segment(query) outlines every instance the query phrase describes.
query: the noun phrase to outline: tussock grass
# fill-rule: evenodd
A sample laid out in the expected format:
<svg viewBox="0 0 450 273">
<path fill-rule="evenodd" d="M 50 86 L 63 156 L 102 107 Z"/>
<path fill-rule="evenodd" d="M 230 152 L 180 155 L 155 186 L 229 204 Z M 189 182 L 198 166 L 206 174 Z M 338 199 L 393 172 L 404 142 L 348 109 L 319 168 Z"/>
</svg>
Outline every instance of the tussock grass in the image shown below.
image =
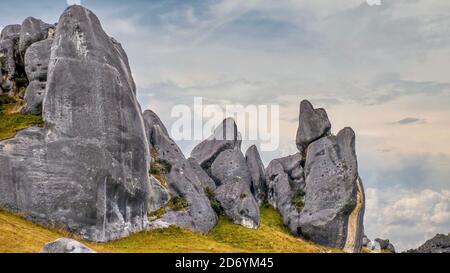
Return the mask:
<svg viewBox="0 0 450 273">
<path fill-rule="evenodd" d="M 219 217 L 218 225 L 207 234 L 196 233 L 189 230 L 176 227 L 142 232 L 132 235 L 126 238 L 107 243 L 94 243 L 82 242 L 99 252 L 114 253 L 209 253 L 213 252 L 228 253 L 247 253 L 251 252 L 264 253 L 278 253 L 341 252 L 338 250 L 322 247 L 295 237 L 289 234 L 288 230 L 282 225 L 281 217 L 277 211 L 265 205 L 261 210 L 261 227 L 257 229 L 249 229 L 234 224 L 223 216 Z M 50 230 L 31 223 L 16 215 L 0 210 L 0 253 L 9 252 L 23 252 L 28 253 L 37 252 L 47 243 L 61 237 L 71 237 L 61 231 Z"/>
</svg>

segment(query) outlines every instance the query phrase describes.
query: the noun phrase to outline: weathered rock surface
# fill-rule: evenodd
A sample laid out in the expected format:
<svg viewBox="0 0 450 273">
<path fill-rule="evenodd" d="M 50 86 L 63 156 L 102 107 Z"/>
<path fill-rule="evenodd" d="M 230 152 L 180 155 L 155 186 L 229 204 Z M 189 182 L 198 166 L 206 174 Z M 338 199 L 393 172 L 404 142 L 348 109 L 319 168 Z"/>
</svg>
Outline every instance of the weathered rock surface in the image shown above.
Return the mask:
<svg viewBox="0 0 450 273">
<path fill-rule="evenodd" d="M 259 207 L 257 202 L 251 191 L 252 181 L 251 175 L 247 164 L 246 159 L 241 150 L 241 136 L 233 119 L 229 118 L 223 121 L 215 130 L 212 136 L 195 147 L 191 153 L 191 157 L 200 164 L 203 169 L 213 180 L 217 186 L 215 193 L 215 197 L 220 203 L 225 214 L 236 223 L 251 228 L 259 227 Z"/>
<path fill-rule="evenodd" d="M 348 239 L 352 236 L 351 248 L 358 252 L 361 248 L 363 235 L 362 222 L 364 210 L 364 197 L 362 185 L 359 179 L 355 149 L 355 134 L 351 128 L 345 128 L 335 136 L 330 136 L 317 140 L 308 147 L 305 168 L 306 187 L 305 206 L 300 218 L 301 234 L 314 241 L 326 246 L 341 248 L 347 248 Z M 358 215 L 353 215 L 355 220 L 354 226 L 350 227 L 349 218 L 356 208 Z M 352 234 L 347 234 L 351 227 Z"/>
<path fill-rule="evenodd" d="M 40 252 L 41 253 L 58 254 L 68 254 L 66 253 L 75 254 L 83 254 L 96 253 L 95 251 L 91 249 L 79 242 L 71 239 L 65 238 L 61 238 L 56 240 L 45 245 Z"/>
<path fill-rule="evenodd" d="M 166 205 L 170 199 L 170 194 L 167 188 L 164 187 L 155 177 L 151 176 L 150 177 L 149 191 L 148 206 L 148 211 L 152 212 L 157 210 Z"/>
<path fill-rule="evenodd" d="M 192 169 L 195 173 L 199 179 L 203 188 L 209 188 L 209 189 L 214 191 L 216 189 L 216 185 L 214 181 L 201 167 L 194 158 L 189 158 L 188 161 L 191 166 Z"/>
<path fill-rule="evenodd" d="M 304 151 L 310 143 L 321 138 L 330 134 L 331 124 L 328 118 L 326 111 L 322 108 L 314 109 L 312 105 L 309 101 L 305 100 L 301 102 L 300 108 L 299 125 L 297 135 L 297 139 L 296 143 L 300 151 Z"/>
<path fill-rule="evenodd" d="M 24 56 L 27 49 L 30 46 L 34 43 L 40 41 L 47 39 L 50 28 L 54 28 L 54 26 L 43 22 L 44 21 L 31 17 L 27 17 L 23 22 L 21 27 L 19 43 L 19 51 L 22 57 Z"/>
<path fill-rule="evenodd" d="M 210 167 L 215 159 L 219 154 L 225 150 L 234 149 L 241 150 L 242 137 L 238 131 L 236 123 L 233 119 L 225 119 L 221 125 L 216 128 L 212 136 L 195 147 L 192 152 L 191 155 L 210 176 L 211 174 Z"/>
<path fill-rule="evenodd" d="M 273 160 L 268 166 L 266 170 L 266 177 L 268 193 L 267 193 L 269 204 L 278 209 L 283 217 L 283 222 L 291 231 L 294 235 L 299 235 L 299 220 L 300 214 L 303 209 L 304 203 L 305 188 L 304 173 L 302 165 L 304 161 L 303 157 L 299 152 L 297 154 Z"/>
<path fill-rule="evenodd" d="M 245 156 L 251 180 L 251 191 L 259 205 L 261 206 L 266 199 L 267 191 L 266 186 L 266 182 L 265 169 L 259 153 L 256 146 L 252 145 L 247 151 Z"/>
<path fill-rule="evenodd" d="M 380 245 L 380 249 L 383 250 L 393 253 L 396 253 L 395 248 L 392 243 L 391 244 L 389 239 L 384 239 L 376 238 L 374 241 L 378 243 Z"/>
<path fill-rule="evenodd" d="M 215 193 L 216 198 L 220 203 L 226 215 L 235 223 L 248 228 L 257 228 L 260 223 L 260 213 L 258 204 L 250 191 L 246 181 L 244 181 L 240 176 L 236 176 L 227 179 L 222 185 L 218 187 Z"/>
<path fill-rule="evenodd" d="M 447 235 L 441 234 L 437 234 L 436 236 L 431 239 L 427 241 L 417 249 L 413 249 L 406 251 L 409 253 L 450 253 L 450 233 Z"/>
<path fill-rule="evenodd" d="M 0 163 L 2 170 L 0 177 L 0 206 L 15 211 L 36 222 L 64 227 L 88 240 L 97 241 L 106 241 L 122 237 L 145 228 L 147 223 L 147 206 L 149 186 L 149 149 L 140 108 L 135 95 L 135 87 L 125 54 L 121 48 L 104 32 L 98 19 L 92 12 L 80 6 L 70 6 L 62 15 L 58 24 L 47 77 L 47 92 L 43 107 L 45 129 L 31 128 L 23 131 L 13 139 L 0 142 Z"/>
<path fill-rule="evenodd" d="M 24 60 L 26 73 L 29 81 L 29 84 L 25 93 L 24 102 L 25 104 L 22 110 L 23 113 L 28 113 L 36 115 L 41 114 L 42 110 L 42 103 L 45 96 L 45 91 L 47 79 L 48 65 L 50 60 L 51 48 L 54 39 L 48 39 L 46 40 L 37 42 L 31 45 L 26 52 Z"/>
<path fill-rule="evenodd" d="M 158 176 L 160 184 L 165 184 L 172 198 L 177 197 L 181 198 L 187 201 L 187 207 L 175 209 L 168 206 L 164 207 L 164 214 L 149 220 L 151 221 L 150 226 L 157 228 L 166 227 L 172 225 L 188 228 L 194 231 L 207 232 L 214 227 L 217 221 L 217 216 L 212 208 L 209 200 L 204 192 L 203 185 L 196 173 L 177 145 L 167 134 L 167 130 L 157 116 L 152 111 L 145 111 L 144 117 L 149 138 L 153 151 L 152 156 L 155 164 L 159 164 L 162 168 L 152 168 L 157 170 L 154 176 Z"/>
<path fill-rule="evenodd" d="M 211 166 L 211 176 L 217 185 L 223 185 L 228 180 L 235 177 L 240 177 L 242 181 L 246 184 L 250 191 L 251 181 L 249 170 L 247 166 L 245 157 L 240 150 L 233 149 L 229 149 L 225 150 L 218 155 L 214 161 Z"/>
<path fill-rule="evenodd" d="M 11 80 L 16 74 L 16 62 L 20 59 L 18 53 L 18 46 L 21 28 L 21 25 L 8 25 L 2 30 L 0 38 L 0 68 L 6 72 L 2 75 L 6 77 L 6 80 Z M 8 91 L 12 88 L 11 83 L 9 86 L 2 82 L 2 88 L 4 91 Z"/>
</svg>

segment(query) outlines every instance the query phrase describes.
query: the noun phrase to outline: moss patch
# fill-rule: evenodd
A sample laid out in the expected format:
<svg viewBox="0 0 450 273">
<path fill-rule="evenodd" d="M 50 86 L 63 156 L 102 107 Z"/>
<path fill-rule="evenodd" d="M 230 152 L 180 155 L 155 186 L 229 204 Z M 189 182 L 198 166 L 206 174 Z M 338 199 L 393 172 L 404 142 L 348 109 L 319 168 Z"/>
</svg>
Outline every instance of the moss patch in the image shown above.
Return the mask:
<svg viewBox="0 0 450 273">
<path fill-rule="evenodd" d="M 224 211 L 220 203 L 216 198 L 214 191 L 208 187 L 207 187 L 203 189 L 210 202 L 211 207 L 212 207 L 216 214 L 220 215 L 224 215 Z"/>
<path fill-rule="evenodd" d="M 3 94 L 0 98 L 0 102 L 5 102 L 9 104 L 0 104 L 0 140 L 10 139 L 14 137 L 18 131 L 22 130 L 34 125 L 37 126 L 43 126 L 43 121 L 42 116 L 39 116 L 27 114 L 22 114 L 17 112 L 20 107 L 20 103 L 11 103 L 11 99 L 6 98 Z"/>
<path fill-rule="evenodd" d="M 186 199 L 187 198 L 176 196 L 174 196 L 168 201 L 167 206 L 169 206 L 172 210 L 176 211 L 180 211 L 185 210 L 188 208 L 189 208 L 189 204 Z"/>
<path fill-rule="evenodd" d="M 297 209 L 297 211 L 301 212 L 303 210 L 304 206 L 304 195 L 300 195 L 300 194 L 296 196 L 291 200 L 291 204 Z"/>
</svg>

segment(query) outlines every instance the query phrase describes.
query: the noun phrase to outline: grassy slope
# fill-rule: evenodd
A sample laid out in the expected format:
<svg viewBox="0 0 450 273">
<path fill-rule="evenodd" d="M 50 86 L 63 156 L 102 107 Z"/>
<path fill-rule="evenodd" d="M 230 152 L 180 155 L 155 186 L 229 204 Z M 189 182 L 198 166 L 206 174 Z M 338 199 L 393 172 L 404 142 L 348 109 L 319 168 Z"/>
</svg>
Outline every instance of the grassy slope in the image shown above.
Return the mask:
<svg viewBox="0 0 450 273">
<path fill-rule="evenodd" d="M 37 125 L 42 126 L 43 124 L 42 117 L 33 115 L 25 115 L 17 112 L 20 105 L 17 103 L 1 104 L 2 101 L 6 101 L 6 95 L 2 95 L 0 99 L 0 141 L 14 137 L 18 131 L 25 129 L 33 125 Z"/>
<path fill-rule="evenodd" d="M 192 253 L 201 252 L 285 252 L 338 252 L 337 250 L 321 247 L 294 237 L 283 227 L 281 218 L 278 212 L 271 208 L 264 207 L 261 211 L 261 227 L 255 231 L 235 224 L 224 218 L 220 218 L 218 225 L 209 233 L 204 235 L 184 229 L 173 227 L 166 229 L 141 232 L 120 240 L 102 244 L 84 243 L 99 252 L 144 253 L 188 252 Z M 16 215 L 0 211 L 0 253 L 9 252 L 38 252 L 44 244 L 61 237 L 71 237 L 59 231 L 49 230 L 33 224 Z"/>
</svg>

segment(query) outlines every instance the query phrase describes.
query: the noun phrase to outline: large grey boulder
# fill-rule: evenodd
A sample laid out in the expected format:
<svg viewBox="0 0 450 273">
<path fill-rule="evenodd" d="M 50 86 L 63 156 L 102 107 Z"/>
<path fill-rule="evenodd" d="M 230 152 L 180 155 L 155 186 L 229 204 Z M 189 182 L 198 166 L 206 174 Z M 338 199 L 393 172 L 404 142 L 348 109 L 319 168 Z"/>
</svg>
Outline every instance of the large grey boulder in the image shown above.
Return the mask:
<svg viewBox="0 0 450 273">
<path fill-rule="evenodd" d="M 233 119 L 229 118 L 223 121 L 214 131 L 212 136 L 195 147 L 190 155 L 214 181 L 217 186 L 215 193 L 215 197 L 222 207 L 224 213 L 235 223 L 251 228 L 259 227 L 259 207 L 257 202 L 251 191 L 252 180 L 245 157 L 241 150 L 242 137 L 238 131 L 237 125 Z"/>
<path fill-rule="evenodd" d="M 95 253 L 97 252 L 93 250 L 79 242 L 71 239 L 65 238 L 61 238 L 56 240 L 45 245 L 40 252 L 41 253 L 56 254 L 86 254 Z"/>
<path fill-rule="evenodd" d="M 41 20 L 31 17 L 27 17 L 23 22 L 21 28 L 19 42 L 19 51 L 22 57 L 24 56 L 26 51 L 33 43 L 47 39 L 49 31 L 49 29 L 54 28 L 54 26 L 46 23 Z"/>
<path fill-rule="evenodd" d="M 301 235 L 299 231 L 299 225 L 300 214 L 303 209 L 304 203 L 304 196 L 305 182 L 303 176 L 303 169 L 300 163 L 304 160 L 299 152 L 298 154 L 278 159 L 271 161 L 266 169 L 267 193 L 267 198 L 270 205 L 277 209 L 278 209 L 283 218 L 284 225 L 288 227 L 293 234 L 297 235 Z"/>
<path fill-rule="evenodd" d="M 204 192 L 203 185 L 196 173 L 192 168 L 190 164 L 174 141 L 167 135 L 167 131 L 157 115 L 150 111 L 145 111 L 144 116 L 147 132 L 152 149 L 153 164 L 152 169 L 154 173 L 154 177 L 167 189 L 171 197 L 168 203 L 173 203 L 175 199 L 179 203 L 187 203 L 179 206 L 169 205 L 165 206 L 162 215 L 156 215 L 150 219 L 150 227 L 159 228 L 175 225 L 181 227 L 188 228 L 194 231 L 203 232 L 207 232 L 214 227 L 217 221 L 217 217 L 211 206 L 210 201 Z M 155 211 L 149 211 L 151 215 Z"/>
<path fill-rule="evenodd" d="M 121 48 L 104 32 L 98 19 L 92 12 L 80 6 L 71 6 L 64 11 L 58 24 L 48 72 L 46 93 L 43 105 L 44 128 L 30 128 L 19 133 L 16 138 L 0 142 L 0 164 L 2 168 L 0 176 L 0 206 L 20 213 L 30 220 L 46 225 L 63 227 L 88 240 L 103 242 L 123 237 L 146 228 L 149 187 L 149 176 L 148 171 L 150 163 L 149 148 L 140 107 L 135 96 L 135 88 L 126 56 Z"/>
<path fill-rule="evenodd" d="M 228 180 L 235 177 L 240 177 L 250 190 L 251 184 L 251 179 L 249 170 L 247 166 L 245 157 L 240 150 L 233 149 L 225 150 L 218 155 L 214 161 L 211 166 L 211 176 L 217 185 L 223 185 Z"/>
<path fill-rule="evenodd" d="M 250 191 L 246 181 L 243 181 L 241 177 L 237 176 L 235 177 L 229 178 L 220 186 L 216 189 L 215 194 L 216 199 L 220 202 L 225 214 L 236 224 L 238 224 L 248 228 L 257 228 L 260 224 L 260 213 L 258 204 Z"/>
<path fill-rule="evenodd" d="M 3 28 L 0 35 L 0 39 L 4 40 L 13 39 L 19 39 L 21 30 L 21 25 L 19 24 L 14 24 L 12 25 L 8 25 Z"/>
<path fill-rule="evenodd" d="M 217 186 L 216 185 L 214 181 L 201 167 L 194 158 L 189 158 L 188 161 L 191 166 L 192 169 L 199 179 L 201 184 L 203 188 L 207 188 L 213 191 L 215 190 Z"/>
<path fill-rule="evenodd" d="M 241 150 L 242 137 L 238 131 L 236 123 L 233 119 L 228 118 L 223 121 L 222 124 L 217 127 L 214 132 L 213 135 L 196 146 L 191 153 L 191 157 L 195 159 L 206 172 L 211 175 L 210 168 L 215 159 L 219 154 L 225 150 L 232 149 Z"/>
<path fill-rule="evenodd" d="M 260 207 L 266 199 L 267 190 L 266 187 L 266 180 L 265 169 L 259 153 L 256 146 L 252 145 L 246 152 L 245 156 L 248 169 L 250 174 L 251 182 L 251 190 Z"/>
<path fill-rule="evenodd" d="M 25 68 L 29 83 L 24 98 L 24 107 L 22 108 L 22 112 L 37 115 L 42 113 L 42 103 L 45 96 L 46 83 L 47 81 L 48 65 L 50 60 L 51 48 L 54 39 L 48 39 L 46 40 L 37 42 L 31 45 L 26 52 L 24 60 Z"/>
<path fill-rule="evenodd" d="M 355 148 L 355 134 L 351 128 L 345 128 L 339 132 L 337 136 L 330 136 L 322 138 L 309 145 L 307 152 L 305 167 L 306 188 L 305 193 L 305 205 L 300 218 L 301 234 L 319 244 L 331 247 L 342 248 L 349 252 L 359 252 L 362 246 L 363 230 L 362 222 L 364 213 L 364 191 L 358 175 L 358 169 Z"/>
<path fill-rule="evenodd" d="M 260 221 L 259 206 L 251 191 L 251 176 L 244 156 L 240 150 L 234 149 L 229 149 L 220 153 L 211 165 L 211 174 L 218 187 L 215 192 L 215 196 L 222 206 L 224 212 L 234 223 L 242 225 L 249 228 L 255 228 L 259 226 Z"/>
<path fill-rule="evenodd" d="M 314 109 L 312 105 L 309 101 L 305 100 L 301 102 L 300 108 L 299 125 L 297 136 L 297 141 L 296 139 L 297 146 L 302 153 L 305 150 L 309 144 L 321 138 L 330 134 L 331 124 L 328 118 L 326 111 L 322 108 Z"/>
<path fill-rule="evenodd" d="M 436 236 L 431 239 L 427 241 L 417 249 L 413 249 L 406 251 L 409 253 L 450 253 L 450 233 L 447 235 L 441 234 L 437 234 Z"/>
</svg>

